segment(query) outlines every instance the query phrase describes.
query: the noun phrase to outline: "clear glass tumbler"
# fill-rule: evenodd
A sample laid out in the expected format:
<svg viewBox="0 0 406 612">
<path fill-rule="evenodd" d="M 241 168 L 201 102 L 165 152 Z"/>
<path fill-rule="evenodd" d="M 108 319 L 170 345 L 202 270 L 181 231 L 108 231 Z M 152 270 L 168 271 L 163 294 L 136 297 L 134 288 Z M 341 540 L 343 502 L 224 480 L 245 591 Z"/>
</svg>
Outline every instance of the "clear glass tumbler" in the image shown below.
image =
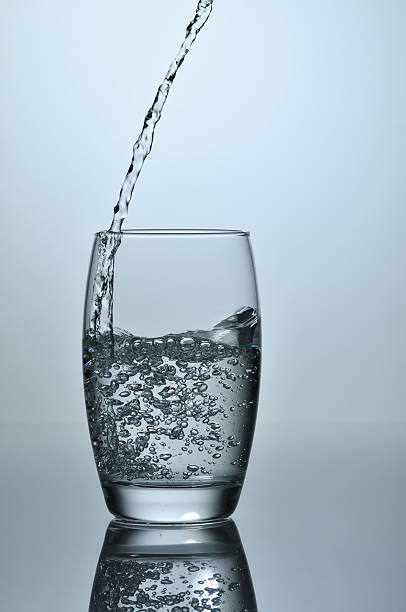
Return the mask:
<svg viewBox="0 0 406 612">
<path fill-rule="evenodd" d="M 163 526 L 157 527 L 114 521 L 109 525 L 97 567 L 90 601 L 89 612 L 106 612 L 114 610 L 155 612 L 159 610 L 175 612 L 212 611 L 224 612 L 257 611 L 255 595 L 248 565 L 237 529 L 232 520 L 190 526 Z"/>
<path fill-rule="evenodd" d="M 84 385 L 89 427 L 97 467 L 108 508 L 115 515 L 145 522 L 199 522 L 229 516 L 236 507 L 247 468 L 256 419 L 260 368 L 260 321 L 254 265 L 248 232 L 232 230 L 128 230 L 120 233 L 102 232 L 96 234 L 89 272 L 84 321 Z"/>
</svg>

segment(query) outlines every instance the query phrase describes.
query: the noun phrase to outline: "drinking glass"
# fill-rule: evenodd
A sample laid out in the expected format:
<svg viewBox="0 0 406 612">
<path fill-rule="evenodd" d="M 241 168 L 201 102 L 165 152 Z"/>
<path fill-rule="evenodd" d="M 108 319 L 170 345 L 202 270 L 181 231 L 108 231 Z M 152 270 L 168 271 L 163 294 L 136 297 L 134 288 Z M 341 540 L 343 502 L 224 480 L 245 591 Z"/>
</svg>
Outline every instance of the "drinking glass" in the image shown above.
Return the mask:
<svg viewBox="0 0 406 612">
<path fill-rule="evenodd" d="M 108 527 L 97 567 L 90 601 L 89 612 L 106 612 L 110 610 L 143 610 L 147 611 L 166 610 L 173 612 L 208 610 L 226 612 L 257 611 L 255 595 L 248 565 L 237 529 L 232 520 L 222 522 L 202 524 L 194 526 L 154 526 L 112 521 Z"/>
<path fill-rule="evenodd" d="M 256 420 L 260 367 L 260 319 L 253 257 L 248 232 L 233 230 L 128 230 L 118 233 L 108 231 L 96 233 L 91 259 L 84 316 L 84 385 L 89 428 L 97 468 L 108 509 L 115 515 L 146 522 L 196 522 L 229 516 L 236 507 L 246 472 Z"/>
</svg>

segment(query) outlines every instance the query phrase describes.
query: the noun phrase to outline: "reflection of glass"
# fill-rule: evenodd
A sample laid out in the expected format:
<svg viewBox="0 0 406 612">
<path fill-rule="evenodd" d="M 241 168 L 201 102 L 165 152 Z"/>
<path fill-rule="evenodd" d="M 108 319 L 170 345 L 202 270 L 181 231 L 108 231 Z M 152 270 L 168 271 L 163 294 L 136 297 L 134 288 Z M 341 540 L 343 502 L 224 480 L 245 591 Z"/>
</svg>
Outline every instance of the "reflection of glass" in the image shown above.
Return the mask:
<svg viewBox="0 0 406 612">
<path fill-rule="evenodd" d="M 222 522 L 189 526 L 142 526 L 123 521 L 112 521 L 107 530 L 94 581 L 89 612 L 127 611 L 160 612 L 226 612 L 257 611 L 254 591 L 247 562 L 236 526 L 230 519 Z"/>
<path fill-rule="evenodd" d="M 114 515 L 147 522 L 195 522 L 229 516 L 235 509 L 245 475 L 256 419 L 260 361 L 260 325 L 254 265 L 247 232 L 224 230 L 129 230 L 118 234 L 104 231 L 96 235 L 89 276 L 84 323 L 84 383 L 89 426 L 97 467 L 108 507 Z"/>
</svg>

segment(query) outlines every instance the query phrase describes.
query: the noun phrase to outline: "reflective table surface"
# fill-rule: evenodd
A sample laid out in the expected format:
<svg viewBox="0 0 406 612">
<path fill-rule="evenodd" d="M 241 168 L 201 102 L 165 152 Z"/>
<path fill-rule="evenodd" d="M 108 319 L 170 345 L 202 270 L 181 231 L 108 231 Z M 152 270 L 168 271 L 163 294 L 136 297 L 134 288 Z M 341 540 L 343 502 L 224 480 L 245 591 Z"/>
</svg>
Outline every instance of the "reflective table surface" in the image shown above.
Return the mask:
<svg viewBox="0 0 406 612">
<path fill-rule="evenodd" d="M 229 523 L 198 529 L 192 535 L 160 529 L 136 530 L 126 524 L 110 524 L 112 518 L 106 509 L 93 461 L 85 423 L 78 425 L 16 425 L 1 427 L 1 488 L 0 609 L 10 611 L 72 612 L 122 609 L 149 610 L 219 610 L 226 612 L 249 610 L 288 612 L 403 612 L 406 608 L 406 424 L 327 424 L 263 423 L 258 427 L 246 482 L 238 508 Z"/>
</svg>

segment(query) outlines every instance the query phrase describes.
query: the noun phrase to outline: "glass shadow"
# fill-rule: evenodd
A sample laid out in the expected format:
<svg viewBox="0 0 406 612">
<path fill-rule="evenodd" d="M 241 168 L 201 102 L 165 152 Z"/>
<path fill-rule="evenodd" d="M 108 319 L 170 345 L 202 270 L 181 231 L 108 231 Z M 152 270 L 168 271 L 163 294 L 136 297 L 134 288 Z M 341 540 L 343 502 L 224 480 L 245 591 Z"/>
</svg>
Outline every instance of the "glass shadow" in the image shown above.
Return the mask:
<svg viewBox="0 0 406 612">
<path fill-rule="evenodd" d="M 114 520 L 109 524 L 96 570 L 89 608 L 89 612 L 125 611 L 130 612 L 207 612 L 257 612 L 255 595 L 248 565 L 238 531 L 231 519 L 203 525 L 173 526 L 143 526 L 122 520 Z"/>
</svg>

